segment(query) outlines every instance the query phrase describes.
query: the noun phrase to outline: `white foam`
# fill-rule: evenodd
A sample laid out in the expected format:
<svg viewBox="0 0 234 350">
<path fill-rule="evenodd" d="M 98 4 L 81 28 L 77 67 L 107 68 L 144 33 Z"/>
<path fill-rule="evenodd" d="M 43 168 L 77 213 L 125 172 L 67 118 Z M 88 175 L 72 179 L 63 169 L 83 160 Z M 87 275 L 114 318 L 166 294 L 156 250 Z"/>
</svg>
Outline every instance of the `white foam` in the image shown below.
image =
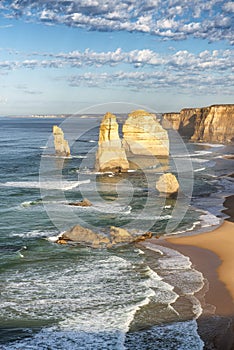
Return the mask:
<svg viewBox="0 0 234 350">
<path fill-rule="evenodd" d="M 206 169 L 204 166 L 203 168 L 195 169 L 194 172 L 198 172 L 202 171 Z"/>
<path fill-rule="evenodd" d="M 207 146 L 213 148 L 221 148 L 225 146 L 224 144 L 219 144 L 205 143 L 193 143 L 197 145 Z"/>
<path fill-rule="evenodd" d="M 51 190 L 55 189 L 62 190 L 66 191 L 77 187 L 83 184 L 85 184 L 90 183 L 90 179 L 86 179 L 88 180 L 78 181 L 60 181 L 62 182 L 56 181 L 21 181 L 0 183 L 1 186 L 11 187 L 22 188 L 41 188 Z"/>
<path fill-rule="evenodd" d="M 79 159 L 83 159 L 87 158 L 87 156 L 81 155 L 72 155 L 72 158 Z"/>
<path fill-rule="evenodd" d="M 56 236 L 49 237 L 52 235 L 51 231 L 32 230 L 32 231 L 20 233 L 13 233 L 12 236 L 13 237 L 31 238 L 43 238 L 47 237 L 48 240 L 51 240 L 48 238 L 54 239 L 51 237 L 55 237 Z"/>
<path fill-rule="evenodd" d="M 199 217 L 202 221 L 201 225 L 204 229 L 204 227 L 216 226 L 220 224 L 221 223 L 221 219 L 212 214 L 208 212 L 205 214 L 199 216 L 201 217 Z"/>
<path fill-rule="evenodd" d="M 187 228 L 183 230 L 172 232 L 171 232 L 167 234 L 165 234 L 165 236 L 176 235 L 192 231 L 196 228 L 195 227 L 201 224 L 201 221 L 197 221 L 193 222 L 192 226 Z"/>
<path fill-rule="evenodd" d="M 190 260 L 189 257 L 185 256 L 177 251 L 163 246 L 157 245 L 151 242 L 144 242 L 143 244 L 146 248 L 155 251 L 159 250 L 164 254 L 157 259 L 158 263 L 157 274 L 162 277 L 162 281 L 170 286 L 177 287 L 179 295 L 184 295 L 189 296 L 191 301 L 193 305 L 193 311 L 197 317 L 201 314 L 201 307 L 200 303 L 198 299 L 194 297 L 194 293 L 198 292 L 204 285 L 204 279 L 202 273 L 194 269 Z"/>
</svg>

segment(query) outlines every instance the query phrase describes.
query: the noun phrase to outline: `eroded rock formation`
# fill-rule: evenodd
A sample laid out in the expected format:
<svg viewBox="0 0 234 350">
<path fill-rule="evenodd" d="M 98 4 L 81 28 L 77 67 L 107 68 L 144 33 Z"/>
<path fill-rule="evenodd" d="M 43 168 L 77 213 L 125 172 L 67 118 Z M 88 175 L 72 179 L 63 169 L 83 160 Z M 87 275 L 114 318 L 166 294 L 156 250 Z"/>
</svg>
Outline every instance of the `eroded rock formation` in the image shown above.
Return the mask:
<svg viewBox="0 0 234 350">
<path fill-rule="evenodd" d="M 161 175 L 159 179 L 156 183 L 156 189 L 161 193 L 165 194 L 169 197 L 174 195 L 178 193 L 179 188 L 179 184 L 177 179 L 176 176 L 171 173 L 164 173 L 166 174 Z"/>
<path fill-rule="evenodd" d="M 129 164 L 127 159 L 126 154 L 119 136 L 118 125 L 116 120 L 116 116 L 108 112 L 107 112 L 102 120 L 100 127 L 99 134 L 98 150 L 96 156 L 96 169 L 99 171 L 106 171 L 123 172 L 129 169 Z"/>
<path fill-rule="evenodd" d="M 70 148 L 68 143 L 69 142 L 64 139 L 64 134 L 61 128 L 55 125 L 54 124 L 53 128 L 54 144 L 56 155 L 61 156 L 70 156 Z"/>
<path fill-rule="evenodd" d="M 234 137 L 234 104 L 232 105 L 215 105 L 205 108 L 201 108 L 200 114 L 196 117 L 195 122 L 195 131 L 191 139 L 192 141 L 215 142 L 231 142 Z"/>
<path fill-rule="evenodd" d="M 123 126 L 123 143 L 125 148 L 128 153 L 136 155 L 153 156 L 167 157 L 169 154 L 169 143 L 167 131 L 161 126 L 156 118 L 155 114 L 150 113 L 143 110 L 137 110 L 129 114 L 127 119 Z"/>
<path fill-rule="evenodd" d="M 138 234 L 135 232 L 130 233 L 126 230 L 122 228 L 111 226 L 109 234 L 100 233 L 96 233 L 89 229 L 83 227 L 77 224 L 76 226 L 60 235 L 56 243 L 62 244 L 71 243 L 75 243 L 87 246 L 94 248 L 111 248 L 117 245 L 125 244 L 130 243 L 141 241 L 152 237 L 152 232 L 147 232 L 142 234 Z"/>
<path fill-rule="evenodd" d="M 163 123 L 164 127 L 169 127 L 170 124 L 173 129 L 177 130 L 181 135 L 189 138 L 193 141 L 225 143 L 231 142 L 234 137 L 234 104 L 227 105 L 213 105 L 208 107 L 198 108 L 189 108 L 183 109 L 178 113 L 165 113 L 163 116 Z"/>
<path fill-rule="evenodd" d="M 84 198 L 84 199 L 78 202 L 69 202 L 68 204 L 72 206 L 75 206 L 88 207 L 92 206 L 92 203 L 86 198 Z"/>
</svg>

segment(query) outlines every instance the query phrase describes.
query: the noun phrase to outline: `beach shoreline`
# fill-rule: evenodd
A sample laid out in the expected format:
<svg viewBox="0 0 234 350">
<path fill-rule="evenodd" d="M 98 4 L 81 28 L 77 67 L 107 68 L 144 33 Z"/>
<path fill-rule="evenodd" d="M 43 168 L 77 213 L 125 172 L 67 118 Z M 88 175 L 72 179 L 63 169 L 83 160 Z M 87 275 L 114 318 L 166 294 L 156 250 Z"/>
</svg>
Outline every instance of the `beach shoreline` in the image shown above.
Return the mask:
<svg viewBox="0 0 234 350">
<path fill-rule="evenodd" d="M 231 215 L 223 221 L 220 226 L 216 227 L 212 230 L 187 236 L 172 236 L 156 238 L 151 238 L 150 243 L 157 246 L 159 250 L 161 245 L 177 251 L 190 258 L 193 268 L 202 273 L 204 277 L 205 285 L 200 291 L 195 294 L 201 304 L 202 309 L 202 313 L 197 320 L 198 326 L 198 331 L 204 343 L 204 349 L 230 350 L 234 350 L 234 275 L 233 271 L 234 263 L 234 256 L 233 252 L 234 242 L 234 219 L 233 215 L 234 203 L 234 197 L 233 195 L 226 197 L 224 201 L 226 209 L 224 214 Z M 144 248 L 144 241 L 142 245 Z"/>
</svg>

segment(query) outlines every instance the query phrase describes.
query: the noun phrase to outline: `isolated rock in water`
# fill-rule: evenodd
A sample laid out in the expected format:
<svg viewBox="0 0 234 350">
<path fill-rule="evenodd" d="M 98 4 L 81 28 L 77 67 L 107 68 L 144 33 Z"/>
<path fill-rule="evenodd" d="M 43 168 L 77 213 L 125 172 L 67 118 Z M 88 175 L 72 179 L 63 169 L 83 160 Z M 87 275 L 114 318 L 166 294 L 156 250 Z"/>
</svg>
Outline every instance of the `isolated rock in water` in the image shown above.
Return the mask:
<svg viewBox="0 0 234 350">
<path fill-rule="evenodd" d="M 122 143 L 119 137 L 118 124 L 116 120 L 116 116 L 108 112 L 107 112 L 104 117 L 101 123 L 100 128 L 99 135 L 98 150 L 96 156 L 96 169 L 99 171 L 109 171 L 120 172 L 125 171 L 129 169 L 129 165 L 124 148 L 123 149 Z"/>
<path fill-rule="evenodd" d="M 113 226 L 111 226 L 110 229 L 110 235 L 112 242 L 112 244 L 132 242 L 134 239 L 134 237 L 126 230 L 125 229 Z"/>
<path fill-rule="evenodd" d="M 123 143 L 126 150 L 127 151 L 135 155 L 158 156 L 163 157 L 167 157 L 169 154 L 169 141 L 167 131 L 162 127 L 157 119 L 155 114 L 150 113 L 143 110 L 136 110 L 129 114 L 127 119 L 123 126 L 123 136 L 124 138 Z"/>
<path fill-rule="evenodd" d="M 164 193 L 170 196 L 177 193 L 179 189 L 179 184 L 177 179 L 174 175 L 170 173 L 166 173 L 161 176 L 160 177 L 156 184 L 156 188 L 160 193 Z"/>
<path fill-rule="evenodd" d="M 64 134 L 61 128 L 55 125 L 53 126 L 54 144 L 56 155 L 61 156 L 70 156 L 70 150 L 68 142 L 64 138 Z"/>
<path fill-rule="evenodd" d="M 121 243 L 129 243 L 143 241 L 152 237 L 152 233 L 151 232 L 147 232 L 142 234 L 138 234 L 135 232 L 131 232 L 131 233 L 124 229 L 119 227 L 111 226 L 110 229 L 110 234 L 112 246 L 113 245 Z"/>
<path fill-rule="evenodd" d="M 152 237 L 152 233 L 150 232 L 145 233 L 141 234 L 137 234 L 135 231 L 131 233 L 126 230 L 122 228 L 111 226 L 110 229 L 109 237 L 101 233 L 96 233 L 89 229 L 83 227 L 77 224 L 76 226 L 60 235 L 56 243 L 62 244 L 71 243 L 75 243 L 80 244 L 94 248 L 110 248 L 124 244 L 138 242 Z"/>
<path fill-rule="evenodd" d="M 72 228 L 61 235 L 60 238 L 61 240 L 70 241 L 89 246 L 92 246 L 96 248 L 105 246 L 109 244 L 110 244 L 110 242 L 109 238 L 101 234 L 93 232 L 92 230 L 83 227 L 79 225 L 77 225 Z"/>
<path fill-rule="evenodd" d="M 72 206 L 76 206 L 87 207 L 92 206 L 92 203 L 87 199 L 85 197 L 82 201 L 78 202 L 73 202 L 67 203 Z"/>
</svg>

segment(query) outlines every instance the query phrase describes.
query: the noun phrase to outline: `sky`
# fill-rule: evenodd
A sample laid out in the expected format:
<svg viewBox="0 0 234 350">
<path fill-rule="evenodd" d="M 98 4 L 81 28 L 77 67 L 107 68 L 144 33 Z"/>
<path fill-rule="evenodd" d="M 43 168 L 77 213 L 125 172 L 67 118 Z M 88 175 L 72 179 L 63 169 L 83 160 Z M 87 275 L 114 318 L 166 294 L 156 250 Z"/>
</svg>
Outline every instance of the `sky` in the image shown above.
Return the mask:
<svg viewBox="0 0 234 350">
<path fill-rule="evenodd" d="M 126 112 L 132 110 L 135 104 L 157 112 L 174 112 L 186 107 L 200 107 L 215 104 L 234 103 L 233 51 L 234 39 L 233 21 L 234 13 L 234 2 L 222 0 L 63 0 L 18 0 L 10 1 L 0 0 L 0 115 L 60 114 L 65 113 L 71 114 L 87 112 L 102 113 L 108 108 L 112 106 L 111 112 Z"/>
</svg>

